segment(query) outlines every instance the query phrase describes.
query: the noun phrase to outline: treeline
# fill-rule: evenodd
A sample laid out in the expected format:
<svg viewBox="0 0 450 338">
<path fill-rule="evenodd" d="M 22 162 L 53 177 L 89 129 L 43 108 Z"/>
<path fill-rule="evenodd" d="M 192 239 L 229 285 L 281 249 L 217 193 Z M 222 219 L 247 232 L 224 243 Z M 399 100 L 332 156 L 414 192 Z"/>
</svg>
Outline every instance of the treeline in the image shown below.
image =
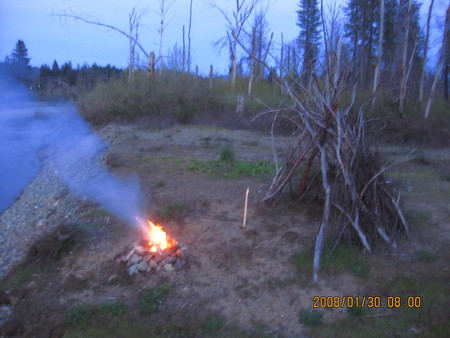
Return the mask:
<svg viewBox="0 0 450 338">
<path fill-rule="evenodd" d="M 76 100 L 81 96 L 92 90 L 98 83 L 105 82 L 120 76 L 122 70 L 108 64 L 104 67 L 94 64 L 90 66 L 86 64 L 82 66 L 73 67 L 70 61 L 66 62 L 60 67 L 55 59 L 51 67 L 45 64 L 39 68 L 30 66 L 30 60 L 26 46 L 22 40 L 18 40 L 15 47 L 10 55 L 6 56 L 3 63 L 0 62 L 0 89 L 3 94 L 7 96 L 14 96 L 18 88 L 33 95 L 39 99 L 46 100 Z"/>
<path fill-rule="evenodd" d="M 40 99 L 71 99 L 75 100 L 80 96 L 92 90 L 98 83 L 105 82 L 118 77 L 122 72 L 122 70 L 108 64 L 104 67 L 96 65 L 95 63 L 91 66 L 85 64 L 82 66 L 73 67 L 71 61 L 64 63 L 60 68 L 57 61 L 53 61 L 52 68 L 45 64 L 40 67 L 38 75 L 35 79 L 34 83 L 36 88 L 35 91 Z"/>
</svg>

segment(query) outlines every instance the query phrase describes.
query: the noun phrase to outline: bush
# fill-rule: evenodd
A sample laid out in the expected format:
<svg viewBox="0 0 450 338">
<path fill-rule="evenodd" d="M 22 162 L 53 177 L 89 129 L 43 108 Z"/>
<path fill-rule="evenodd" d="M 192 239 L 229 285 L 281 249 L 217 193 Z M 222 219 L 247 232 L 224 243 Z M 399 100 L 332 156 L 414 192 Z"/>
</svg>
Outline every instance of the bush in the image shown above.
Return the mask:
<svg viewBox="0 0 450 338">
<path fill-rule="evenodd" d="M 227 162 L 233 162 L 235 159 L 235 153 L 233 147 L 230 145 L 224 145 L 220 152 L 220 161 Z"/>
<path fill-rule="evenodd" d="M 209 86 L 209 79 L 200 77 L 190 74 L 165 70 L 161 76 L 157 75 L 151 80 L 145 70 L 138 70 L 133 74 L 133 79 L 129 80 L 125 73 L 121 76 L 104 83 L 100 83 L 91 91 L 80 96 L 77 102 L 81 113 L 89 122 L 96 124 L 105 124 L 113 121 L 120 122 L 127 122 L 139 120 L 169 124 L 177 123 L 184 124 L 196 122 L 217 122 L 228 127 L 248 127 L 249 123 L 241 121 L 258 113 L 264 108 L 258 101 L 259 99 L 268 104 L 278 105 L 281 93 L 278 87 L 261 80 L 255 87 L 253 98 L 245 97 L 244 119 L 236 119 L 237 96 L 246 93 L 247 79 L 243 78 L 238 80 L 234 92 L 228 82 L 220 78 L 214 78 L 213 90 Z"/>
<path fill-rule="evenodd" d="M 299 322 L 307 326 L 316 327 L 322 325 L 323 321 L 323 314 L 320 312 L 316 310 L 301 310 L 299 314 Z"/>
</svg>

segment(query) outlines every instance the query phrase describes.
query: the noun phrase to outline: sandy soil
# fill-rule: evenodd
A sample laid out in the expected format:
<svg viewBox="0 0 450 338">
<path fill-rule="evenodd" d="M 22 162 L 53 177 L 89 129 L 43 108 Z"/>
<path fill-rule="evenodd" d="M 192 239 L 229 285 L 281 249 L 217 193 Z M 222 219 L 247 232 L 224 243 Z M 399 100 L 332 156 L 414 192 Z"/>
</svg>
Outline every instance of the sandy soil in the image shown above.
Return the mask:
<svg viewBox="0 0 450 338">
<path fill-rule="evenodd" d="M 426 248 L 438 253 L 438 260 L 433 268 L 448 271 L 450 228 L 450 183 L 448 179 L 448 151 L 436 159 L 429 153 L 422 151 L 416 160 L 397 169 L 393 179 L 403 178 L 406 214 L 428 213 L 430 228 L 412 227 L 412 239 L 399 238 L 397 252 L 385 251 L 374 257 L 367 257 L 370 263 L 378 263 L 369 277 L 361 278 L 346 272 L 323 272 L 318 283 L 311 283 L 312 276 L 302 272 L 293 265 L 292 258 L 299 251 L 312 245 L 320 222 L 320 204 L 306 202 L 281 208 L 267 209 L 257 203 L 268 187 L 271 177 L 229 179 L 205 175 L 188 170 L 186 164 L 191 158 L 218 159 L 220 148 L 226 144 L 232 144 L 238 159 L 259 160 L 272 158 L 271 137 L 247 131 L 232 131 L 213 128 L 185 127 L 157 130 L 126 126 L 107 126 L 100 133 L 112 144 L 105 158 L 114 173 L 121 176 L 138 175 L 148 196 L 148 217 L 164 221 L 163 225 L 168 234 L 187 247 L 191 256 L 190 268 L 177 272 L 158 271 L 142 275 L 129 276 L 125 267 L 114 263 L 115 259 L 129 250 L 130 245 L 140 238 L 140 234 L 121 222 L 98 210 L 95 205 L 81 201 L 77 208 L 80 223 L 84 223 L 92 229 L 90 236 L 74 247 L 71 253 L 56 263 L 56 271 L 50 274 L 36 272 L 24 286 L 12 291 L 14 301 L 12 320 L 4 329 L 5 335 L 32 336 L 60 336 L 65 333 L 64 312 L 73 305 L 98 303 L 118 299 L 133 308 L 139 291 L 167 280 L 175 287 L 161 307 L 161 313 L 176 320 L 188 314 L 203 318 L 217 312 L 226 319 L 226 325 L 247 329 L 263 325 L 267 334 L 293 337 L 305 334 L 305 327 L 299 323 L 299 310 L 312 308 L 313 296 L 355 296 L 372 295 L 377 292 L 369 279 L 396 275 L 392 271 L 405 263 L 418 248 Z M 346 309 L 324 309 L 325 321 L 332 322 L 347 315 Z M 163 217 L 162 209 L 174 203 L 183 206 L 182 214 L 177 217 Z M 248 222 L 246 228 L 242 228 L 244 194 L 248 186 L 250 190 Z M 288 142 L 287 138 L 278 140 L 275 147 L 280 155 Z M 406 153 L 398 147 L 387 150 L 394 159 Z M 418 268 L 409 265 L 408 272 Z M 164 182 L 164 186 L 158 187 L 157 182 Z M 394 256 L 397 264 L 391 265 Z"/>
</svg>

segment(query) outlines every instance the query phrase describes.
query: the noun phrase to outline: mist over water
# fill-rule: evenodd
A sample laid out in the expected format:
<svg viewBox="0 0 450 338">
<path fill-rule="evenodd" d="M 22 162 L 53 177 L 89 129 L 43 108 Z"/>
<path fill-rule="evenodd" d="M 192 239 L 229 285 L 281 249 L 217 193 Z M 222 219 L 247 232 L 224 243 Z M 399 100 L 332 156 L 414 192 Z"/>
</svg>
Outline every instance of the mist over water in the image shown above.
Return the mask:
<svg viewBox="0 0 450 338">
<path fill-rule="evenodd" d="M 103 140 L 91 131 L 91 127 L 81 118 L 73 107 L 67 106 L 43 106 L 28 104 L 19 106 L 18 105 L 0 106 L 0 213 L 10 206 L 23 189 L 38 172 L 43 161 L 49 162 L 52 168 L 72 192 L 81 198 L 87 198 L 98 203 L 108 211 L 130 224 L 136 224 L 135 217 L 142 216 L 142 208 L 144 201 L 137 178 L 120 179 L 109 172 L 101 160 L 105 147 Z"/>
</svg>

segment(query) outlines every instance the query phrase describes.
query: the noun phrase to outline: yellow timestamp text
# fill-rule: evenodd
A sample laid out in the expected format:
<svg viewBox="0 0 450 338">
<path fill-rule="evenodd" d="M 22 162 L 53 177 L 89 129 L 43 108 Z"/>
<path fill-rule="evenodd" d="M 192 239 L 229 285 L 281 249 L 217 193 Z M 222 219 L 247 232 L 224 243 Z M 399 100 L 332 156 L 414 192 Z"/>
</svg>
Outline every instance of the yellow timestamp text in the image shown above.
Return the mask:
<svg viewBox="0 0 450 338">
<path fill-rule="evenodd" d="M 352 308 L 379 308 L 386 305 L 389 308 L 418 308 L 422 307 L 422 298 L 419 296 L 409 296 L 405 297 L 397 296 L 382 297 L 378 296 L 313 296 L 313 308 L 345 308 L 343 307 Z"/>
</svg>

